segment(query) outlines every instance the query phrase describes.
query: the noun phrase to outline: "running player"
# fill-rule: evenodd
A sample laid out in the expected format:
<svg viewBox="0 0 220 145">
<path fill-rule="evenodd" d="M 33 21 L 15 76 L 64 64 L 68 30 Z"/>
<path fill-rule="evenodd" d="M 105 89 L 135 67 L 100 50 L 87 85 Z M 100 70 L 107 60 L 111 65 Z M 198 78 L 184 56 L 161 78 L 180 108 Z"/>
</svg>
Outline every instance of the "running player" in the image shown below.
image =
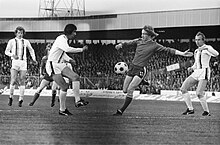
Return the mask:
<svg viewBox="0 0 220 145">
<path fill-rule="evenodd" d="M 189 71 L 194 71 L 183 83 L 180 89 L 182 93 L 183 97 L 187 107 L 187 110 L 181 114 L 185 115 L 190 114 L 194 114 L 194 109 L 191 102 L 190 95 L 188 92 L 189 89 L 193 86 L 197 84 L 196 94 L 200 101 L 202 107 L 204 111 L 202 114 L 204 116 L 210 116 L 208 105 L 206 100 L 205 91 L 206 86 L 210 77 L 211 72 L 209 64 L 212 56 L 215 57 L 219 55 L 219 54 L 212 46 L 208 45 L 205 44 L 205 36 L 203 33 L 199 32 L 198 32 L 195 37 L 195 42 L 198 47 L 195 51 L 194 53 L 194 57 L 195 61 L 193 65 L 194 66 L 189 67 L 188 70 Z"/>
<path fill-rule="evenodd" d="M 121 116 L 131 102 L 133 98 L 133 93 L 134 91 L 145 77 L 146 73 L 146 66 L 147 66 L 149 62 L 148 61 L 155 53 L 160 52 L 161 52 L 178 55 L 191 57 L 193 54 L 187 51 L 183 52 L 180 51 L 172 48 L 166 47 L 163 46 L 152 40 L 158 35 L 158 34 L 154 32 L 154 30 L 152 26 L 144 26 L 141 32 L 142 32 L 141 36 L 142 38 L 135 39 L 130 41 L 121 43 L 115 46 L 117 50 L 123 47 L 123 48 L 128 46 L 129 45 L 136 45 L 136 50 L 134 58 L 131 65 L 129 66 L 129 70 L 125 78 L 123 86 L 123 92 L 128 94 L 126 94 L 126 97 L 123 106 L 119 109 L 112 115 Z"/>
<path fill-rule="evenodd" d="M 78 48 L 70 47 L 67 40 L 71 40 L 75 38 L 77 27 L 73 24 L 67 24 L 64 29 L 64 34 L 62 34 L 56 38 L 55 42 L 54 42 L 49 54 L 47 63 L 46 64 L 46 70 L 49 76 L 51 76 L 55 82 L 59 85 L 60 89 L 60 96 L 59 94 L 60 105 L 59 114 L 67 116 L 72 115 L 72 113 L 70 113 L 66 107 L 66 97 L 68 86 L 63 77 L 66 77 L 70 79 L 72 83 L 73 93 L 74 93 L 75 101 L 77 106 L 83 106 L 88 104 L 88 102 L 81 99 L 80 98 L 79 93 L 80 83 L 80 79 L 79 75 L 69 68 L 66 64 L 61 62 L 62 58 L 67 52 L 71 53 L 75 53 L 82 52 L 88 49 L 87 45 L 82 48 Z"/>
<path fill-rule="evenodd" d="M 37 64 L 35 53 L 35 52 L 30 43 L 28 40 L 23 38 L 23 37 L 25 34 L 25 29 L 22 27 L 18 26 L 15 30 L 15 38 L 9 40 L 7 45 L 6 47 L 5 54 L 10 57 L 11 57 L 12 61 L 12 64 L 10 72 L 11 72 L 10 91 L 9 100 L 8 105 L 11 106 L 13 101 L 13 97 L 16 81 L 18 78 L 20 86 L 19 87 L 20 93 L 18 106 L 21 107 L 22 107 L 23 100 L 25 89 L 25 84 L 27 68 L 27 58 L 26 53 L 27 55 L 27 48 L 34 62 L 34 64 Z"/>
</svg>

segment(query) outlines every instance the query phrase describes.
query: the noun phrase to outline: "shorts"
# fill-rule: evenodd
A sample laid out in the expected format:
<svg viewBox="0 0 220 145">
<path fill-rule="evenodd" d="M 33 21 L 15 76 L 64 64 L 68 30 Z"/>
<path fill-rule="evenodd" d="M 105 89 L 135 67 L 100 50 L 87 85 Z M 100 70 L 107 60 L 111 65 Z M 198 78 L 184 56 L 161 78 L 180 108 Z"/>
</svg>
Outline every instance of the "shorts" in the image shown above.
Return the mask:
<svg viewBox="0 0 220 145">
<path fill-rule="evenodd" d="M 47 61 L 46 66 L 46 71 L 50 77 L 51 76 L 54 74 L 61 74 L 62 70 L 67 66 L 66 63 L 60 63 L 49 61 Z"/>
<path fill-rule="evenodd" d="M 18 71 L 22 70 L 23 71 L 27 71 L 27 61 L 23 60 L 18 60 L 20 59 L 16 60 L 13 59 L 12 61 L 12 65 L 11 69 L 14 69 Z"/>
<path fill-rule="evenodd" d="M 46 72 L 45 75 L 44 74 L 43 79 L 47 80 L 45 81 L 53 82 L 52 76 L 49 76 Z"/>
<path fill-rule="evenodd" d="M 190 76 L 194 78 L 195 80 L 199 80 L 204 79 L 209 80 L 210 78 L 211 72 L 210 68 L 204 68 L 200 69 L 195 69 L 194 71 Z"/>
<path fill-rule="evenodd" d="M 143 77 L 144 79 L 147 73 L 146 68 L 146 67 L 137 66 L 133 64 L 132 63 L 129 67 L 128 74 L 127 75 L 132 77 L 137 76 L 138 76 L 143 79 Z"/>
</svg>

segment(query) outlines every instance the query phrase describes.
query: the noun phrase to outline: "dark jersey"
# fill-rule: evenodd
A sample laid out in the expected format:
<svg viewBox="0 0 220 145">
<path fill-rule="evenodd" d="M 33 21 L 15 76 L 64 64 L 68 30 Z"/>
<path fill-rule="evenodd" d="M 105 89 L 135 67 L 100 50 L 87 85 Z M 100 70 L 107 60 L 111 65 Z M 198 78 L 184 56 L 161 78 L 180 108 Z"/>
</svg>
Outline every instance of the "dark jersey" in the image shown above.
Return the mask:
<svg viewBox="0 0 220 145">
<path fill-rule="evenodd" d="M 136 45 L 136 50 L 135 55 L 132 61 L 133 64 L 139 66 L 143 67 L 148 65 L 148 61 L 155 53 L 159 52 L 163 52 L 173 54 L 175 54 L 175 49 L 167 47 L 165 47 L 152 40 L 150 40 L 146 41 L 141 38 L 137 39 L 135 39 L 128 42 L 126 42 L 122 43 L 123 47 L 127 45 Z"/>
</svg>

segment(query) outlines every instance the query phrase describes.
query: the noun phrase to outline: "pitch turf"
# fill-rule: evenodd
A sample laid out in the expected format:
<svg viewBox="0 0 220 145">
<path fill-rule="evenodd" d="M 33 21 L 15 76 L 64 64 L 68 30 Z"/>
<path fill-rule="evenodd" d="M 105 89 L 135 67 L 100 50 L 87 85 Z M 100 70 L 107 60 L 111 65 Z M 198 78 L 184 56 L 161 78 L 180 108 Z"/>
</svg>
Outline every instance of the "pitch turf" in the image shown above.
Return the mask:
<svg viewBox="0 0 220 145">
<path fill-rule="evenodd" d="M 7 104 L 8 100 L 7 96 L 2 95 L 0 103 L 0 145 L 11 144 L 17 145 L 26 144 L 44 144 L 65 145 L 63 144 L 78 145 L 84 144 L 91 145 L 101 145 L 120 144 L 131 145 L 150 144 L 154 145 L 159 144 L 185 144 L 194 145 L 205 144 L 203 145 L 212 144 L 220 145 L 220 104 L 210 103 L 209 104 L 212 116 L 208 117 L 202 117 L 202 109 L 199 103 L 194 103 L 195 111 L 195 115 L 185 116 L 180 115 L 185 109 L 185 104 L 182 102 L 152 101 L 134 100 L 126 111 L 123 116 L 112 116 L 116 109 L 123 104 L 123 100 L 119 99 L 105 99 L 85 98 L 90 101 L 88 106 L 77 108 L 74 107 L 74 98 L 67 98 L 67 104 L 69 111 L 73 113 L 73 116 L 58 116 L 58 101 L 52 109 L 50 106 L 51 97 L 40 97 L 32 108 L 27 104 L 31 101 L 32 97 L 26 95 L 23 103 L 23 107 L 19 109 L 17 98 L 14 99 L 13 106 L 9 107 Z"/>
</svg>

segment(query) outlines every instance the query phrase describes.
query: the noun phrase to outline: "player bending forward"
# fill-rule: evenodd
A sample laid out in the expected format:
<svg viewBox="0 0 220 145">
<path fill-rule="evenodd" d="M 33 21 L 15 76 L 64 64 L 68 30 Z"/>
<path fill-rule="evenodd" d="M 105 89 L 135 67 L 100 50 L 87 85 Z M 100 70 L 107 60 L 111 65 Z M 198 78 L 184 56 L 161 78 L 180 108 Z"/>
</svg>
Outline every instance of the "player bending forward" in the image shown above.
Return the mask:
<svg viewBox="0 0 220 145">
<path fill-rule="evenodd" d="M 83 52 L 83 51 L 88 49 L 87 45 L 82 48 L 74 48 L 69 46 L 67 41 L 75 38 L 77 27 L 73 24 L 67 24 L 64 29 L 64 34 L 61 35 L 57 37 L 50 51 L 46 65 L 46 71 L 59 86 L 60 88 L 60 96 L 59 94 L 60 105 L 59 114 L 67 116 L 72 115 L 72 113 L 70 113 L 66 107 L 66 98 L 67 90 L 69 86 L 68 85 L 65 81 L 63 77 L 65 77 L 69 78 L 72 82 L 72 86 L 75 99 L 75 101 L 80 103 L 83 106 L 88 104 L 88 102 L 81 99 L 80 98 L 79 94 L 80 84 L 80 79 L 79 75 L 69 68 L 66 64 L 66 63 L 61 62 L 62 58 L 67 52 L 70 53 L 74 53 Z"/>
<path fill-rule="evenodd" d="M 194 71 L 183 83 L 180 89 L 182 93 L 183 97 L 187 107 L 187 110 L 182 114 L 185 115 L 190 114 L 194 114 L 194 109 L 191 102 L 190 95 L 188 92 L 189 88 L 197 84 L 196 94 L 200 101 L 202 107 L 204 111 L 202 114 L 204 116 L 210 116 L 209 110 L 205 95 L 205 90 L 207 83 L 210 78 L 211 71 L 210 68 L 209 64 L 210 62 L 211 56 L 215 57 L 219 55 L 219 54 L 212 46 L 208 45 L 205 44 L 205 36 L 203 33 L 199 32 L 198 32 L 195 37 L 195 41 L 198 48 L 195 50 L 194 55 L 195 60 L 194 65 L 188 68 L 188 71 Z"/>
</svg>

